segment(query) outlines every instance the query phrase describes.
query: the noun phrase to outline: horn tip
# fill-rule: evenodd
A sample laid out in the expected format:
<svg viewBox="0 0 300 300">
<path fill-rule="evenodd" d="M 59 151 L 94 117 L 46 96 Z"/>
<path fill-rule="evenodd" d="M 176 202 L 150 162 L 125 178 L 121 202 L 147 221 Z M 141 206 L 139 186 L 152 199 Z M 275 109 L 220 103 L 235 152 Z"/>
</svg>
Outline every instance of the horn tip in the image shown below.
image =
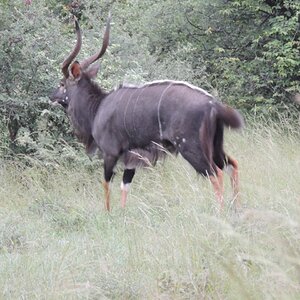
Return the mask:
<svg viewBox="0 0 300 300">
<path fill-rule="evenodd" d="M 79 31 L 80 30 L 79 23 L 76 17 L 74 19 L 75 23 L 75 27 L 76 31 Z"/>
</svg>

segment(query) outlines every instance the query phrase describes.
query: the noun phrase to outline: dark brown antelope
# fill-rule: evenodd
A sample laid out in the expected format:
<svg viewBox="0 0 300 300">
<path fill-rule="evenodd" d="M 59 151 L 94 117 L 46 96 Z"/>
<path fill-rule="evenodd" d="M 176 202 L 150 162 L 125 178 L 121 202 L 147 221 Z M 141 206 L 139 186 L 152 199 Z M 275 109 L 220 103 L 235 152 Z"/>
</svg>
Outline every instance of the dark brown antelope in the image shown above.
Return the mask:
<svg viewBox="0 0 300 300">
<path fill-rule="evenodd" d="M 109 43 L 110 21 L 110 16 L 107 23 L 102 46 L 99 52 L 81 62 L 74 61 L 81 48 L 81 33 L 77 19 L 75 23 L 77 38 L 76 46 L 62 64 L 62 72 L 64 76 L 59 86 L 53 93 L 50 98 L 53 103 L 58 103 L 65 107 L 77 136 L 86 147 L 87 153 L 94 153 L 97 149 L 101 152 L 104 162 L 104 172 L 105 208 L 110 211 L 110 195 L 109 184 L 113 175 L 113 170 L 117 162 L 121 160 L 125 165 L 121 187 L 121 206 L 125 207 L 128 190 L 137 166 L 154 165 L 158 158 L 164 156 L 166 152 L 179 153 L 192 165 L 198 174 L 209 177 L 220 205 L 223 209 L 223 167 L 229 167 L 235 203 L 238 207 L 238 166 L 237 161 L 226 154 L 223 149 L 223 137 L 224 127 L 239 128 L 243 126 L 243 119 L 237 111 L 217 101 L 214 97 L 204 90 L 185 82 L 168 80 L 151 82 L 138 86 L 121 85 L 109 93 L 104 92 L 93 80 L 97 74 L 100 65 L 94 64 L 104 54 Z"/>
</svg>

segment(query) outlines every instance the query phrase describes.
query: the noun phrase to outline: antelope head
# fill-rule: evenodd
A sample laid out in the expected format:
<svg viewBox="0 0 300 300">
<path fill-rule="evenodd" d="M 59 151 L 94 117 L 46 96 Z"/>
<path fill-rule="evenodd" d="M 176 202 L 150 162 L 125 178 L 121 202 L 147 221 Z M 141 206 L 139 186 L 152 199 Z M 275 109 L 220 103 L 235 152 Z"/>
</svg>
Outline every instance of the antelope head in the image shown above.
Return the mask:
<svg viewBox="0 0 300 300">
<path fill-rule="evenodd" d="M 90 79 L 95 78 L 98 72 L 99 68 L 99 64 L 93 65 L 94 61 L 95 62 L 103 56 L 108 46 L 109 42 L 110 22 L 111 16 L 109 14 L 103 39 L 103 43 L 101 49 L 96 53 L 80 62 L 75 59 L 79 52 L 81 48 L 82 42 L 82 36 L 78 21 L 75 18 L 75 27 L 77 38 L 76 44 L 73 50 L 63 62 L 61 68 L 63 76 L 58 86 L 52 93 L 50 96 L 51 104 L 56 105 L 60 104 L 65 108 L 67 108 L 71 100 L 73 92 L 78 93 L 78 89 L 82 84 L 83 79 Z"/>
</svg>

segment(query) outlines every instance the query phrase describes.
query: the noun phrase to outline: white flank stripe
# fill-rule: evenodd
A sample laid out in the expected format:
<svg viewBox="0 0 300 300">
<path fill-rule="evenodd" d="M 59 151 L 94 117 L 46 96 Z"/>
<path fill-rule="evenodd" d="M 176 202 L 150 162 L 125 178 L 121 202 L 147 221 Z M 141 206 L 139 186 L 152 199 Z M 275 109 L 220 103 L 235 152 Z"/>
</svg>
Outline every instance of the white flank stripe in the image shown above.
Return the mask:
<svg viewBox="0 0 300 300">
<path fill-rule="evenodd" d="M 155 80 L 157 81 L 147 82 L 141 85 L 125 84 L 124 82 L 121 87 L 130 88 L 143 88 L 149 86 L 163 83 L 167 83 L 173 85 L 183 85 L 197 91 L 199 91 L 204 94 L 208 96 L 213 97 L 212 95 L 205 90 L 189 83 L 184 81 L 165 80 Z"/>
</svg>

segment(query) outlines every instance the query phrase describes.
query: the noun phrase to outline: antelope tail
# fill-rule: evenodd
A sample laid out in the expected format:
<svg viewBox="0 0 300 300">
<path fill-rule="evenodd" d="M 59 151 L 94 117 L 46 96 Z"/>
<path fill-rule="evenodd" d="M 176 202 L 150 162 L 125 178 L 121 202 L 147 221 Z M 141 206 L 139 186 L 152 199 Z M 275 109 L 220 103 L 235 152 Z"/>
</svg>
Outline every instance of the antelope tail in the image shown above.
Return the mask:
<svg viewBox="0 0 300 300">
<path fill-rule="evenodd" d="M 218 104 L 216 107 L 217 111 L 217 117 L 225 126 L 230 127 L 234 129 L 242 128 L 244 126 L 244 122 L 243 118 L 240 113 L 236 110 L 226 105 L 219 103 Z"/>
</svg>

